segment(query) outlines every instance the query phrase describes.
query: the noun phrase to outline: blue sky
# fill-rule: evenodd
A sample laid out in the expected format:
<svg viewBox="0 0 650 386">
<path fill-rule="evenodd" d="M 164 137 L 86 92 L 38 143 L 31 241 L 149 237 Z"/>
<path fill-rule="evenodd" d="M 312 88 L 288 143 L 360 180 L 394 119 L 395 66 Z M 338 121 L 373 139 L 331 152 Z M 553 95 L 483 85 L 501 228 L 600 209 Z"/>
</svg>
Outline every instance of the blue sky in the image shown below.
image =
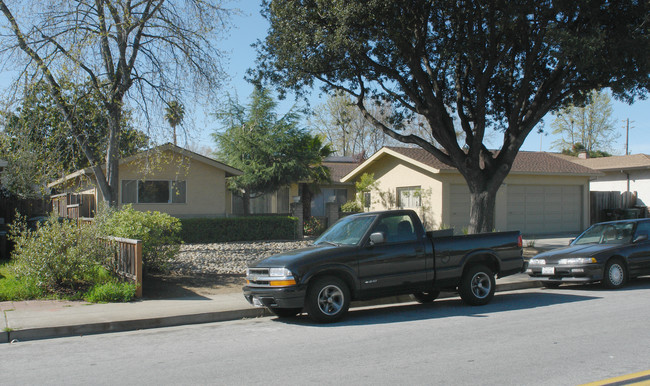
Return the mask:
<svg viewBox="0 0 650 386">
<path fill-rule="evenodd" d="M 253 87 L 244 79 L 246 70 L 254 66 L 256 54 L 251 44 L 265 37 L 269 23 L 259 14 L 260 4 L 259 0 L 241 0 L 228 3 L 227 7 L 240 9 L 242 14 L 232 17 L 233 27 L 226 38 L 219 43 L 227 55 L 227 61 L 224 66 L 229 78 L 222 89 L 217 91 L 222 95 L 228 93 L 237 95 L 241 103 L 246 103 Z M 625 142 L 624 120 L 628 118 L 631 120 L 629 147 L 631 153 L 643 153 L 650 154 L 650 137 L 643 133 L 650 133 L 650 100 L 638 101 L 631 106 L 614 100 L 614 118 L 618 124 L 620 139 L 612 146 L 615 154 L 624 154 Z M 186 145 L 181 137 L 178 144 L 187 146 L 195 150 L 215 149 L 211 134 L 220 125 L 212 115 L 214 108 L 197 106 L 188 109 L 185 127 L 192 133 L 190 143 Z M 552 151 L 551 144 L 556 138 L 549 134 L 547 136 L 531 133 L 521 150 L 540 151 Z M 310 100 L 311 106 L 315 107 L 324 102 L 318 90 L 313 90 Z M 294 104 L 293 98 L 289 98 L 279 104 L 279 113 L 287 112 Z M 488 147 L 497 147 L 500 142 L 501 134 L 495 134 Z M 5 87 L 9 77 L 5 74 L 0 75 L 0 87 Z M 544 119 L 546 128 L 550 130 L 551 116 Z M 169 140 L 157 138 L 158 142 Z"/>
</svg>

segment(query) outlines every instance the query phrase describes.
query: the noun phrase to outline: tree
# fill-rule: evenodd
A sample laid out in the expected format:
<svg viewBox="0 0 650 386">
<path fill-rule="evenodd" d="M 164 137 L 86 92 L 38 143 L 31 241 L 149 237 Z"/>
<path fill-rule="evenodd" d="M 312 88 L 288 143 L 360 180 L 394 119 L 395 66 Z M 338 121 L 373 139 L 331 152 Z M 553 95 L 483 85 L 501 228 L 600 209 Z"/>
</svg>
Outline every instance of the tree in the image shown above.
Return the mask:
<svg viewBox="0 0 650 386">
<path fill-rule="evenodd" d="M 327 146 L 323 146 L 321 140 L 312 136 L 306 131 L 298 127 L 299 116 L 295 112 L 290 112 L 280 118 L 275 111 L 277 104 L 267 89 L 256 87 L 251 96 L 251 101 L 248 106 L 241 106 L 237 100 L 230 99 L 223 110 L 217 113 L 223 124 L 223 130 L 215 132 L 213 136 L 218 147 L 217 156 L 232 166 L 241 170 L 243 175 L 229 178 L 229 187 L 232 192 L 242 197 L 244 214 L 250 213 L 250 199 L 259 194 L 270 193 L 290 184 L 317 178 L 323 171 L 321 167 L 323 155 L 332 152 Z"/>
<path fill-rule="evenodd" d="M 172 128 L 173 132 L 173 144 L 177 146 L 176 126 L 182 123 L 185 114 L 184 107 L 180 102 L 174 100 L 169 103 L 165 109 L 165 115 L 164 117 Z"/>
<path fill-rule="evenodd" d="M 307 175 L 303 181 L 299 183 L 299 190 L 303 207 L 303 219 L 308 220 L 311 216 L 311 205 L 313 197 L 320 192 L 320 184 L 331 183 L 331 176 L 330 169 L 323 164 L 323 160 L 334 152 L 329 144 L 324 145 L 322 139 L 318 136 L 313 136 L 308 146 L 309 152 L 317 154 L 314 158 L 314 163 L 308 165 Z"/>
<path fill-rule="evenodd" d="M 355 101 L 346 93 L 339 91 L 330 96 L 327 101 L 315 109 L 313 115 L 310 119 L 310 126 L 313 131 L 325 137 L 335 150 L 336 154 L 343 156 L 363 156 L 373 154 L 382 147 L 394 141 L 382 132 L 375 130 L 371 123 L 365 119 L 355 105 Z M 372 104 L 369 108 L 373 109 L 375 116 L 384 118 L 389 116 L 387 106 L 379 106 Z"/>
<path fill-rule="evenodd" d="M 75 142 L 69 142 L 69 131 L 60 111 L 49 95 L 49 86 L 43 81 L 25 85 L 22 102 L 16 111 L 0 113 L 4 139 L 0 145 L 0 154 L 10 162 L 11 166 L 3 177 L 6 185 L 12 193 L 21 196 L 30 196 L 43 194 L 40 190 L 49 182 L 64 175 L 89 166 L 88 161 Z M 108 130 L 108 118 L 99 98 L 87 84 L 77 85 L 65 79 L 61 84 L 64 97 L 76 106 L 74 118 L 76 125 L 84 128 L 85 138 L 94 157 L 100 160 L 104 155 Z M 134 154 L 147 146 L 148 139 L 146 135 L 132 127 L 130 111 L 124 111 L 121 124 L 123 129 L 118 150 L 121 158 Z"/>
<path fill-rule="evenodd" d="M 153 102 L 178 99 L 187 89 L 187 85 L 200 85 L 200 89 L 212 90 L 219 85 L 221 72 L 219 59 L 222 55 L 214 46 L 216 33 L 222 30 L 228 12 L 220 7 L 218 1 L 200 0 L 175 1 L 147 0 L 136 2 L 125 0 L 109 1 L 105 0 L 85 1 L 62 0 L 46 2 L 32 2 L 25 15 L 13 14 L 4 1 L 0 0 L 0 9 L 6 18 L 13 42 L 3 50 L 12 57 L 26 60 L 23 75 L 28 77 L 31 69 L 40 74 L 48 85 L 50 93 L 68 127 L 70 137 L 76 142 L 91 166 L 104 200 L 110 205 L 116 205 L 119 180 L 118 171 L 120 137 L 123 133 L 122 116 L 127 102 L 137 103 L 146 116 Z M 87 138 L 85 128 L 78 125 L 74 118 L 76 106 L 66 99 L 60 81 L 69 76 L 89 78 L 89 83 L 100 98 L 101 104 L 108 118 L 108 131 L 103 169 L 94 154 Z M 38 8 L 40 12 L 33 12 L 32 8 Z"/>
<path fill-rule="evenodd" d="M 444 163 L 457 168 L 468 184 L 471 200 L 469 233 L 493 230 L 495 197 L 525 139 L 544 115 L 569 103 L 577 103 L 595 89 L 610 87 L 615 95 L 630 101 L 648 91 L 649 14 L 647 1 L 631 0 L 616 2 L 584 0 L 548 0 L 496 1 L 418 0 L 407 2 L 387 0 L 309 2 L 297 0 L 268 0 L 263 2 L 263 13 L 270 22 L 269 34 L 258 46 L 258 73 L 281 89 L 299 92 L 318 83 L 325 91 L 342 90 L 353 96 L 360 111 L 377 129 L 402 142 L 420 146 Z M 420 116 L 426 120 L 435 142 L 403 131 L 403 123 L 413 116 Z M 393 103 L 393 118 L 386 124 L 371 114 L 367 100 Z M 495 152 L 487 148 L 484 141 L 491 129 L 501 133 L 503 141 Z M 463 135 L 456 136 L 453 114 L 457 117 Z"/>
<path fill-rule="evenodd" d="M 611 145 L 621 135 L 616 132 L 615 122 L 612 116 L 613 110 L 610 97 L 606 93 L 595 91 L 590 94 L 586 104 L 582 105 L 569 105 L 561 109 L 556 115 L 552 125 L 553 129 L 552 133 L 561 135 L 560 139 L 556 140 L 552 146 L 568 154 L 575 150 L 576 145 L 580 145 L 589 155 L 596 155 L 599 151 L 606 153 L 612 149 Z"/>
</svg>

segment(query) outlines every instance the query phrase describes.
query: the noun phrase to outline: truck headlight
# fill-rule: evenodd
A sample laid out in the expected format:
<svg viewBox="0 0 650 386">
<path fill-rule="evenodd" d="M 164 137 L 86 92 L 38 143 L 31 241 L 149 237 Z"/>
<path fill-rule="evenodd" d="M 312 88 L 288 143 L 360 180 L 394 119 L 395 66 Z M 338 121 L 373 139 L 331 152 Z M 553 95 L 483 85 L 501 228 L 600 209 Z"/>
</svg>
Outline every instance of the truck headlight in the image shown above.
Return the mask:
<svg viewBox="0 0 650 386">
<path fill-rule="evenodd" d="M 588 264 L 595 263 L 597 262 L 596 258 L 591 257 L 589 258 L 568 258 L 560 259 L 558 263 L 558 264 L 563 265 L 573 265 Z"/>
<path fill-rule="evenodd" d="M 285 268 L 270 268 L 269 271 L 269 276 L 274 277 L 289 277 L 293 276 L 292 272 Z"/>
</svg>

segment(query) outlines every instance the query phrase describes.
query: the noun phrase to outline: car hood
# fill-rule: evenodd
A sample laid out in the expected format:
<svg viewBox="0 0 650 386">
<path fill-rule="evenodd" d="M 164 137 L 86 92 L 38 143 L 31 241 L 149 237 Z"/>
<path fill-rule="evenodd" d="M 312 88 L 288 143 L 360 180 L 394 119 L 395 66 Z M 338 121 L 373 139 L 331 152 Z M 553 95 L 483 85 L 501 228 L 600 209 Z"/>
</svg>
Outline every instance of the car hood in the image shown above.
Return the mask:
<svg viewBox="0 0 650 386">
<path fill-rule="evenodd" d="M 552 250 L 536 255 L 535 258 L 542 258 L 547 261 L 556 261 L 562 258 L 585 257 L 595 257 L 601 253 L 611 251 L 620 248 L 622 245 L 602 244 L 587 244 L 583 245 L 570 246 Z"/>
<path fill-rule="evenodd" d="M 327 244 L 320 244 L 304 248 L 289 251 L 278 254 L 258 260 L 248 266 L 251 268 L 260 267 L 268 268 L 279 267 L 285 267 L 290 269 L 294 266 L 312 261 L 316 261 L 324 258 L 328 258 L 334 255 L 355 247 L 356 246 L 338 246 Z"/>
</svg>

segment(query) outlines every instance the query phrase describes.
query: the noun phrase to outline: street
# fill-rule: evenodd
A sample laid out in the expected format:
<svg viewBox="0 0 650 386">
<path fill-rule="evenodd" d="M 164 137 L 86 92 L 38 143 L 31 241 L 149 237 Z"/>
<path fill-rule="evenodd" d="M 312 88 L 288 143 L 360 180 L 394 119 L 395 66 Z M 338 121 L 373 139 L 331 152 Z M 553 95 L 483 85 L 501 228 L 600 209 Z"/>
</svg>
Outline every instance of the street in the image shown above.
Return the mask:
<svg viewBox="0 0 650 386">
<path fill-rule="evenodd" d="M 286 321 L 270 317 L 258 319 L 131 332 L 15 343 L 0 345 L 0 372 L 3 384 L 165 384 L 386 384 L 487 385 L 574 385 L 642 371 L 650 370 L 650 334 L 647 327 L 650 316 L 650 278 L 633 281 L 623 290 L 607 291 L 597 286 L 570 286 L 554 290 L 536 289 L 497 294 L 489 305 L 481 307 L 467 307 L 457 298 L 439 300 L 429 305 L 410 304 L 353 310 L 343 322 L 332 325 L 314 325 L 304 316 Z"/>
</svg>

